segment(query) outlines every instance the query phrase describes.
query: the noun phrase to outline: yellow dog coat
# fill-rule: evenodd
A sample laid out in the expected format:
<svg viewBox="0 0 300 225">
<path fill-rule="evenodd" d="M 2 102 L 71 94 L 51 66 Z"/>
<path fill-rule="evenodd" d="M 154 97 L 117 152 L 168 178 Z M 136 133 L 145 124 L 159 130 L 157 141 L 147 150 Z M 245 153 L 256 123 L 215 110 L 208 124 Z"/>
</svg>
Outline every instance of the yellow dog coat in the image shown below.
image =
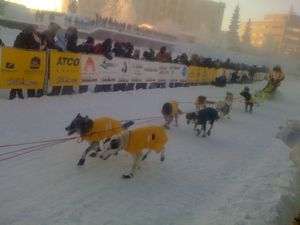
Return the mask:
<svg viewBox="0 0 300 225">
<path fill-rule="evenodd" d="M 153 150 L 157 153 L 159 153 L 163 151 L 168 139 L 166 132 L 166 131 L 163 127 L 157 126 L 146 126 L 148 127 L 143 127 L 135 129 L 129 132 L 129 134 L 127 144 L 124 148 L 124 150 L 134 155 L 140 154 L 145 149 Z"/>
<path fill-rule="evenodd" d="M 91 143 L 93 142 L 97 142 L 105 139 L 110 138 L 114 135 L 118 135 L 119 134 L 124 130 L 120 121 L 107 117 L 101 117 L 103 118 L 94 119 L 92 128 L 88 133 L 81 137 L 82 139 L 83 140 Z"/>
</svg>

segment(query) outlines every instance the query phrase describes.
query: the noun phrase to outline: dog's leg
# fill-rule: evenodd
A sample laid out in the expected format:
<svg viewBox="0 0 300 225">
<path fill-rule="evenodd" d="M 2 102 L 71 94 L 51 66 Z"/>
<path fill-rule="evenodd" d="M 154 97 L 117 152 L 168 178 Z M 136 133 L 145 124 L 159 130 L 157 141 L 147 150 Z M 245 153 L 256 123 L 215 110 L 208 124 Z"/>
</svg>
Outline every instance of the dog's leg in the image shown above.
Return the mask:
<svg viewBox="0 0 300 225">
<path fill-rule="evenodd" d="M 206 122 L 207 124 L 206 120 L 202 125 L 202 130 L 203 134 L 202 137 L 205 138 L 206 136 Z"/>
<path fill-rule="evenodd" d="M 165 160 L 165 151 L 164 149 L 161 153 L 160 160 L 162 162 L 166 161 Z"/>
<path fill-rule="evenodd" d="M 212 129 L 213 129 L 214 122 L 213 120 L 210 124 L 210 127 L 207 133 L 208 136 L 212 135 L 211 134 Z"/>
<path fill-rule="evenodd" d="M 147 151 L 145 155 L 142 157 L 142 161 L 145 161 L 147 158 L 151 151 L 149 151 L 151 150 Z"/>
<path fill-rule="evenodd" d="M 194 129 L 196 132 L 197 128 L 198 125 L 196 121 L 194 124 Z"/>
<path fill-rule="evenodd" d="M 83 166 L 85 163 L 86 158 L 87 154 L 98 146 L 98 144 L 99 143 L 95 142 L 93 143 L 86 149 L 78 163 L 78 166 Z"/>
<path fill-rule="evenodd" d="M 134 156 L 134 159 L 132 167 L 130 172 L 126 174 L 125 173 L 122 177 L 125 179 L 129 179 L 133 178 L 136 171 L 139 167 L 141 161 L 142 155 L 140 154 L 136 154 L 138 155 Z"/>
<path fill-rule="evenodd" d="M 178 114 L 175 114 L 174 116 L 175 122 L 175 126 L 178 127 Z"/>
<path fill-rule="evenodd" d="M 91 153 L 90 156 L 90 157 L 94 158 L 97 157 L 97 154 L 102 151 L 101 145 L 99 141 L 98 143 L 98 146 L 95 152 Z"/>
<path fill-rule="evenodd" d="M 102 153 L 100 156 L 101 159 L 105 160 L 109 159 L 112 155 L 117 155 L 117 153 L 121 150 L 119 149 L 110 149 L 112 150 L 108 150 Z"/>
</svg>

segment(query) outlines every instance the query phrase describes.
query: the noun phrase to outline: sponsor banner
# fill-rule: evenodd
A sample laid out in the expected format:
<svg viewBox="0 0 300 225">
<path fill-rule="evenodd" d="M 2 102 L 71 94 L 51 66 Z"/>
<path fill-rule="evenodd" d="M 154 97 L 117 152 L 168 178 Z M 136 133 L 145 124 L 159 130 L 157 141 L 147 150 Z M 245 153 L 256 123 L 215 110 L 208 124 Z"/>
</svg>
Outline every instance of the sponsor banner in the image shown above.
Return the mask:
<svg viewBox="0 0 300 225">
<path fill-rule="evenodd" d="M 188 82 L 192 83 L 196 83 L 207 84 L 212 82 L 222 71 L 218 69 L 211 68 L 201 67 L 190 66 L 188 69 L 188 79 L 187 77 Z"/>
<path fill-rule="evenodd" d="M 81 81 L 80 60 L 80 54 L 73 53 L 67 52 L 60 52 L 55 50 L 51 50 L 50 53 L 50 77 L 49 81 L 51 86 L 76 86 L 80 85 Z"/>
<path fill-rule="evenodd" d="M 149 83 L 154 82 L 179 81 L 185 81 L 187 76 L 187 67 L 182 65 L 172 64 L 164 64 L 156 62 L 150 62 L 130 59 L 122 58 L 116 58 L 109 60 L 104 57 L 96 55 L 81 55 L 81 79 L 83 84 L 99 84 L 122 83 L 127 83 L 129 82 L 134 83 L 145 82 Z"/>
<path fill-rule="evenodd" d="M 103 56 L 95 55 L 81 55 L 81 82 L 86 85 L 93 84 L 102 84 L 121 83 L 126 82 L 124 83 L 130 82 L 130 77 L 128 71 L 128 60 L 123 60 L 116 58 L 109 60 Z"/>
<path fill-rule="evenodd" d="M 0 88 L 5 89 L 9 89 L 13 88 L 18 89 L 42 89 L 44 84 L 44 80 L 46 67 L 46 53 L 38 51 L 28 51 L 19 49 L 11 48 L 0 48 L 0 68 L 1 66 L 0 75 Z"/>
</svg>

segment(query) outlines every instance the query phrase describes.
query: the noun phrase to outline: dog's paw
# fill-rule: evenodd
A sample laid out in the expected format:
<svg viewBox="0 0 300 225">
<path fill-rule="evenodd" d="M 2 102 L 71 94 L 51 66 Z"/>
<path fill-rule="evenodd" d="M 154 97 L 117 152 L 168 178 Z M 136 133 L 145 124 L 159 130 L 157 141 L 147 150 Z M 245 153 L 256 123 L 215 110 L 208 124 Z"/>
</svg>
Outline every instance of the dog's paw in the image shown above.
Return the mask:
<svg viewBox="0 0 300 225">
<path fill-rule="evenodd" d="M 170 127 L 168 125 L 164 125 L 164 128 L 168 130 L 170 130 Z"/>
<path fill-rule="evenodd" d="M 204 133 L 202 136 L 202 138 L 206 138 L 208 136 Z"/>
<path fill-rule="evenodd" d="M 163 162 L 165 161 L 165 156 L 161 156 L 160 161 Z"/>
<path fill-rule="evenodd" d="M 201 132 L 201 130 L 199 129 L 197 129 L 195 130 L 196 136 L 200 136 Z"/>
<path fill-rule="evenodd" d="M 144 161 L 147 159 L 148 155 L 146 153 L 142 158 L 141 160 Z"/>
<path fill-rule="evenodd" d="M 98 153 L 94 152 L 89 155 L 89 156 L 93 158 L 94 158 L 98 155 L 96 154 Z"/>
<path fill-rule="evenodd" d="M 111 155 L 103 156 L 105 155 L 100 155 L 100 158 L 105 161 L 111 157 Z"/>
<path fill-rule="evenodd" d="M 85 163 L 85 159 L 80 159 L 77 165 L 79 166 L 83 166 Z"/>
<path fill-rule="evenodd" d="M 211 135 L 211 131 L 208 131 L 207 134 L 209 137 Z"/>
<path fill-rule="evenodd" d="M 128 173 L 130 174 L 125 174 L 121 177 L 124 179 L 132 179 L 134 177 L 133 173 Z"/>
</svg>

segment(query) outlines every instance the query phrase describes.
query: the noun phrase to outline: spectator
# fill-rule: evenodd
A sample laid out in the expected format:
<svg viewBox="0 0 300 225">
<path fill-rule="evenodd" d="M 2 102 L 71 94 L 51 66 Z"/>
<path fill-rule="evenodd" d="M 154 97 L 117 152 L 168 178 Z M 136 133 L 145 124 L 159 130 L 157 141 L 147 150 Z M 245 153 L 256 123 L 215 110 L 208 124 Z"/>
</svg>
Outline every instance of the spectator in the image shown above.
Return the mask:
<svg viewBox="0 0 300 225">
<path fill-rule="evenodd" d="M 199 55 L 195 54 L 194 54 L 191 56 L 190 65 L 195 66 L 200 66 L 200 59 Z"/>
<path fill-rule="evenodd" d="M 60 29 L 59 29 L 55 37 L 55 48 L 60 51 L 66 51 L 66 34 L 64 30 Z"/>
<path fill-rule="evenodd" d="M 67 31 L 66 32 L 66 37 L 65 35 L 66 43 L 66 50 L 72 52 L 79 52 L 79 47 L 77 45 L 78 37 L 78 33 L 77 28 L 73 27 L 69 27 Z"/>
<path fill-rule="evenodd" d="M 231 83 L 238 83 L 239 78 L 238 73 L 240 71 L 237 70 L 233 72 L 231 76 Z"/>
<path fill-rule="evenodd" d="M 166 47 L 161 47 L 160 51 L 159 52 L 156 56 L 156 61 L 166 63 L 166 62 L 170 62 L 170 55 L 171 54 L 167 53 L 167 51 Z"/>
<path fill-rule="evenodd" d="M 116 57 L 125 57 L 125 49 L 124 51 L 122 43 L 118 42 L 115 42 L 113 50 L 112 50 Z"/>
<path fill-rule="evenodd" d="M 86 41 L 87 42 L 85 42 L 82 44 L 78 46 L 80 52 L 82 52 L 88 54 L 94 53 L 95 43 L 95 42 L 94 38 L 90 37 L 88 37 Z"/>
<path fill-rule="evenodd" d="M 227 79 L 225 75 L 225 71 L 221 76 L 217 77 L 213 83 L 211 83 L 217 87 L 225 87 L 227 83 Z"/>
<path fill-rule="evenodd" d="M 139 49 L 135 49 L 133 54 L 132 58 L 138 60 L 140 59 L 140 50 Z"/>
<path fill-rule="evenodd" d="M 175 63 L 185 65 L 187 65 L 188 67 L 189 63 L 188 57 L 186 53 L 184 53 L 182 54 L 175 59 L 174 62 Z"/>
<path fill-rule="evenodd" d="M 61 28 L 58 24 L 52 22 L 51 24 L 50 22 L 48 29 L 41 34 L 42 40 L 42 41 L 46 43 L 46 49 L 56 49 L 57 46 L 55 44 L 55 37 L 57 33 Z"/>
<path fill-rule="evenodd" d="M 149 49 L 149 51 L 144 51 L 143 56 L 144 60 L 149 61 L 154 61 L 155 59 L 155 51 L 153 49 Z"/>
<path fill-rule="evenodd" d="M 1 38 L 0 39 L 0 47 L 5 47 L 5 45 Z"/>
<path fill-rule="evenodd" d="M 102 53 L 106 58 L 111 60 L 112 58 L 112 40 L 110 39 L 106 39 L 102 44 Z"/>
<path fill-rule="evenodd" d="M 124 42 L 125 53 L 124 57 L 128 58 L 132 58 L 132 55 L 134 50 L 134 46 L 129 42 L 125 43 Z"/>
<path fill-rule="evenodd" d="M 14 43 L 14 47 L 17 48 L 27 49 L 34 50 L 40 50 L 41 48 L 41 40 L 35 28 L 36 27 L 30 26 L 26 28 L 18 35 L 17 35 L 16 39 Z M 22 99 L 24 98 L 22 89 L 11 89 L 9 96 L 10 101 L 11 100 L 14 99 L 18 94 L 18 97 Z M 35 90 L 30 89 L 27 91 L 28 97 L 34 97 L 35 95 Z"/>
</svg>

